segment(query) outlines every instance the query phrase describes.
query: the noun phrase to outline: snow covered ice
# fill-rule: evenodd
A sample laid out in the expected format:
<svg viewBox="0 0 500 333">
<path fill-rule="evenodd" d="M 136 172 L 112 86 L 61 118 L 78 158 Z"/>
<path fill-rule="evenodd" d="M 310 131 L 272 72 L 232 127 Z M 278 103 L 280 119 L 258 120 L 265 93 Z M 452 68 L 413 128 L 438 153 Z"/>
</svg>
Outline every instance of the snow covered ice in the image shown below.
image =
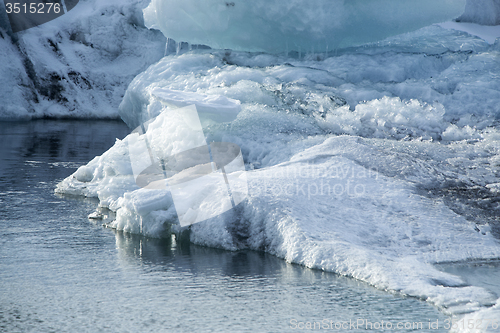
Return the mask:
<svg viewBox="0 0 500 333">
<path fill-rule="evenodd" d="M 439 270 L 434 264 L 500 259 L 499 191 L 500 187 L 500 43 L 497 37 L 498 1 L 356 1 L 318 0 L 308 7 L 303 0 L 274 2 L 214 1 L 199 2 L 164 0 L 96 3 L 88 0 L 60 19 L 15 36 L 2 28 L 0 112 L 3 118 L 28 118 L 40 116 L 114 117 L 118 114 L 132 129 L 144 124 L 151 149 L 158 156 L 171 156 L 191 148 L 218 142 L 230 142 L 240 147 L 246 171 L 227 172 L 227 177 L 245 177 L 249 196 L 230 211 L 205 204 L 209 220 L 191 225 L 188 237 L 193 243 L 230 250 L 247 249 L 263 250 L 294 263 L 360 279 L 378 288 L 428 300 L 449 314 L 471 318 L 499 318 L 499 295 L 482 287 L 467 284 L 458 276 Z M 165 237 L 185 230 L 178 219 L 193 205 L 203 206 L 202 193 L 193 191 L 181 215 L 173 192 L 167 187 L 160 189 L 140 188 L 130 154 L 138 142 L 132 133 L 57 185 L 57 192 L 99 198 L 100 208 L 117 212 L 109 227 L 153 237 Z M 182 123 L 183 108 L 195 105 L 199 112 L 201 129 L 187 135 Z M 54 74 L 62 89 L 47 90 Z M 168 51 L 173 39 L 191 44 L 180 44 L 176 52 Z M 144 25 L 139 11 L 144 8 Z M 143 25 L 163 31 L 147 30 Z"/>
<path fill-rule="evenodd" d="M 49 117 L 92 118 L 119 118 L 117 107 L 121 100 L 128 84 L 134 77 L 163 56 L 166 40 L 162 34 L 144 27 L 141 8 L 147 1 L 139 0 L 113 0 L 109 1 L 81 0 L 76 7 L 63 16 L 42 25 L 17 33 L 12 33 L 3 2 L 0 3 L 0 119 L 25 119 Z"/>
<path fill-rule="evenodd" d="M 231 48 L 236 50 L 284 53 L 299 57 L 312 53 L 328 52 L 343 47 L 360 45 L 459 17 L 462 21 L 446 28 L 467 31 L 493 43 L 500 32 L 494 27 L 477 24 L 493 24 L 499 20 L 498 4 L 496 0 L 468 1 L 463 0 L 409 1 L 372 0 L 368 1 L 315 0 L 313 5 L 303 0 L 263 2 L 223 1 L 213 0 L 204 2 L 143 0 L 109 1 L 82 0 L 69 13 L 42 25 L 19 33 L 12 33 L 3 2 L 0 5 L 0 65 L 0 119 L 26 119 L 48 117 L 99 118 L 118 118 L 117 108 L 128 85 L 135 76 L 157 61 L 166 53 L 176 51 L 173 40 L 191 42 L 178 45 L 179 50 L 202 47 L 201 43 L 217 48 Z M 165 37 L 157 30 L 148 30 L 146 26 L 163 30 Z"/>
</svg>

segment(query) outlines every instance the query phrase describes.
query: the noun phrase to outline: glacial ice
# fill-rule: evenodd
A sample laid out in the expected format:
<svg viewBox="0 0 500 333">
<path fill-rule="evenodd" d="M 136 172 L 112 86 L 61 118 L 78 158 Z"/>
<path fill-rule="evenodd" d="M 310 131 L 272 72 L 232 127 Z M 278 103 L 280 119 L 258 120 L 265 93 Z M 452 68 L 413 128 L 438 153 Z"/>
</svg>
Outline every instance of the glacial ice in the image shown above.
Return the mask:
<svg viewBox="0 0 500 333">
<path fill-rule="evenodd" d="M 466 4 L 465 12 L 456 20 L 460 22 L 465 22 L 474 23 L 482 25 L 500 25 L 500 1 L 496 0 L 468 0 Z"/>
<path fill-rule="evenodd" d="M 262 14 L 264 19 L 273 18 L 269 26 L 261 25 L 252 33 L 261 34 L 260 27 L 266 32 L 264 38 L 254 38 L 245 26 L 243 33 L 233 28 L 230 37 L 215 28 L 231 22 L 218 21 L 210 13 L 222 17 L 231 11 L 240 13 L 247 2 L 218 2 L 205 14 L 197 10 L 214 4 L 215 0 L 192 5 L 187 1 L 156 1 L 141 0 L 111 1 L 81 0 L 73 10 L 58 19 L 20 33 L 12 33 L 5 12 L 4 4 L 0 1 L 0 58 L 5 60 L 0 63 L 0 119 L 25 119 L 45 117 L 101 118 L 118 118 L 117 108 L 128 85 L 134 77 L 171 50 L 172 37 L 192 43 L 199 39 L 215 47 L 232 47 L 236 49 L 254 50 L 261 49 L 276 52 L 289 52 L 294 57 L 331 51 L 336 48 L 373 42 L 402 32 L 413 31 L 434 22 L 440 22 L 457 17 L 466 9 L 461 21 L 450 28 L 466 31 L 486 39 L 492 44 L 499 35 L 497 27 L 473 25 L 469 22 L 489 24 L 498 19 L 498 0 L 469 0 L 465 6 L 465 0 L 409 1 L 372 0 L 368 1 L 315 0 L 320 6 L 299 7 L 305 0 L 283 1 L 279 5 L 253 1 L 249 18 L 235 23 L 250 24 Z M 198 21 L 199 26 L 176 14 L 183 8 L 200 14 L 205 21 Z M 180 31 L 170 33 L 162 25 L 158 14 L 163 14 L 182 25 L 170 25 L 166 28 L 183 27 Z M 163 30 L 166 36 L 156 30 L 145 28 L 142 9 L 149 5 L 144 14 L 147 23 Z M 290 40 L 283 45 L 282 36 L 294 31 L 298 33 L 297 40 Z M 198 34 L 197 30 L 215 29 L 214 35 Z M 288 20 L 282 6 L 286 6 L 290 13 L 296 13 L 292 20 Z M 327 39 L 319 29 L 329 33 Z M 190 47 L 183 44 L 181 51 Z M 273 20 L 277 13 L 280 20 Z M 168 45 L 166 37 L 171 39 Z"/>
<path fill-rule="evenodd" d="M 208 45 L 214 48 L 279 53 L 292 51 L 303 52 L 319 52 L 377 41 L 387 37 L 415 30 L 429 25 L 454 19 L 464 12 L 465 0 L 400 0 L 396 1 L 386 0 L 373 0 L 369 1 L 357 0 L 290 0 L 286 1 L 274 0 L 247 1 L 239 0 L 229 1 L 211 0 L 201 3 L 196 1 L 152 0 L 150 4 L 144 11 L 145 24 L 149 27 L 161 30 L 165 36 L 175 40 Z"/>
<path fill-rule="evenodd" d="M 191 227 L 190 241 L 198 244 L 232 250 L 247 248 L 266 251 L 292 262 L 357 278 L 383 289 L 396 290 L 405 294 L 427 299 L 451 313 L 480 309 L 495 302 L 495 296 L 481 288 L 464 285 L 458 277 L 438 271 L 432 263 L 494 258 L 500 257 L 500 246 L 492 236 L 489 224 L 477 225 L 452 211 L 441 199 L 429 198 L 415 192 L 415 185 L 447 180 L 439 177 L 459 178 L 461 171 L 451 165 L 460 155 L 455 152 L 456 147 L 442 147 L 430 142 L 388 142 L 378 139 L 365 139 L 354 136 L 322 136 L 308 142 L 311 147 L 289 156 L 286 152 L 273 151 L 283 162 L 247 171 L 250 197 L 234 210 Z M 69 177 L 59 185 L 57 191 L 64 193 L 83 193 L 99 197 L 102 205 L 116 211 L 116 219 L 110 226 L 127 231 L 157 237 L 167 236 L 171 229 L 179 230 L 175 207 L 169 191 L 137 188 L 131 171 L 126 137 L 103 155 L 93 160 L 85 168 L 93 169 L 93 179 L 87 182 L 78 180 L 78 173 L 88 175 L 88 170 L 78 170 L 75 178 Z M 159 128 L 151 128 L 150 139 L 172 144 L 176 134 Z M 467 155 L 483 149 L 478 146 L 461 153 Z M 196 202 L 198 193 L 193 191 L 191 199 Z M 158 123 L 169 111 L 167 110 L 157 118 Z M 277 135 L 270 131 L 268 138 Z M 192 139 L 184 138 L 183 143 Z"/>
</svg>

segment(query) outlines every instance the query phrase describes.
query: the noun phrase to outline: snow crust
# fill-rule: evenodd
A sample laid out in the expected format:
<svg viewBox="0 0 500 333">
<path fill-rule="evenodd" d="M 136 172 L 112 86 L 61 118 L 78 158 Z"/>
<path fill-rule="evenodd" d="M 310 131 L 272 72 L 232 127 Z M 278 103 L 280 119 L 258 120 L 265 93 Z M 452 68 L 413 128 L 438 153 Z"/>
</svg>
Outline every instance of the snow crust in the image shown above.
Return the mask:
<svg viewBox="0 0 500 333">
<path fill-rule="evenodd" d="M 397 1 L 379 0 L 364 1 L 360 0 L 291 0 L 287 1 L 271 0 L 247 1 L 239 0 L 231 1 L 209 0 L 202 3 L 196 1 L 152 0 L 150 4 L 144 11 L 144 15 L 146 26 L 161 30 L 165 36 L 181 41 L 208 45 L 215 48 L 227 48 L 235 50 L 260 51 L 275 53 L 292 51 L 303 52 L 317 52 L 377 41 L 387 37 L 415 30 L 428 25 L 454 19 L 464 12 L 465 0 L 401 0 Z"/>
<path fill-rule="evenodd" d="M 232 250 L 247 248 L 266 251 L 292 262 L 357 278 L 385 290 L 393 290 L 430 301 L 451 314 L 476 310 L 495 303 L 495 296 L 483 289 L 465 285 L 460 278 L 437 270 L 432 263 L 494 258 L 500 257 L 500 245 L 492 236 L 490 227 L 486 224 L 479 226 L 452 211 L 443 201 L 425 197 L 415 192 L 414 183 L 424 183 L 436 173 L 450 171 L 447 166 L 440 168 L 429 161 L 419 160 L 386 146 L 384 140 L 344 136 L 335 136 L 292 156 L 284 162 L 247 172 L 250 197 L 234 210 L 190 227 L 190 239 L 193 243 Z M 116 219 L 109 226 L 127 231 L 157 237 L 167 236 L 171 229 L 179 232 L 176 211 L 169 191 L 138 188 L 129 169 L 127 139 L 116 143 L 108 152 L 94 160 L 58 185 L 57 192 L 98 196 L 102 205 L 116 211 Z M 432 143 L 415 142 L 411 145 L 398 142 L 399 149 L 412 149 L 432 150 Z M 401 177 L 387 176 L 388 170 L 407 169 L 415 164 L 422 165 Z M 454 153 L 448 150 L 448 157 L 443 164 L 454 158 Z M 386 170 L 377 170 L 377 163 L 386 164 Z M 170 142 L 167 130 L 160 139 Z M 192 192 L 192 200 L 197 201 L 197 192 Z M 87 177 L 91 169 L 94 178 Z M 168 113 L 164 112 L 155 122 Z M 439 147 L 443 151 L 450 149 Z"/>
</svg>

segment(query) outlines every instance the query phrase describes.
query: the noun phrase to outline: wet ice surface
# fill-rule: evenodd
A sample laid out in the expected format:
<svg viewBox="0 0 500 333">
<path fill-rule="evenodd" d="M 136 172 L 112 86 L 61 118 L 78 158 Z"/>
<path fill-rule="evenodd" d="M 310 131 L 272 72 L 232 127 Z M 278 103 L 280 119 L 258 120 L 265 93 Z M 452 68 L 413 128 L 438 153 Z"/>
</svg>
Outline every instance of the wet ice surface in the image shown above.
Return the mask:
<svg viewBox="0 0 500 333">
<path fill-rule="evenodd" d="M 300 322 L 328 320 L 345 321 L 362 318 L 373 321 L 414 322 L 443 321 L 447 318 L 425 302 L 380 291 L 355 280 L 294 265 L 262 252 L 246 251 L 231 252 L 149 238 L 114 231 L 88 220 L 86 216 L 95 209 L 95 200 L 52 194 L 56 183 L 69 175 L 78 167 L 113 144 L 116 136 L 123 137 L 129 131 L 122 123 L 105 121 L 58 121 L 43 120 L 26 123 L 0 123 L 1 158 L 0 167 L 0 285 L 0 330 L 10 332 L 92 332 L 102 330 L 109 332 L 207 332 L 262 331 L 285 332 L 290 330 L 290 319 Z"/>
</svg>

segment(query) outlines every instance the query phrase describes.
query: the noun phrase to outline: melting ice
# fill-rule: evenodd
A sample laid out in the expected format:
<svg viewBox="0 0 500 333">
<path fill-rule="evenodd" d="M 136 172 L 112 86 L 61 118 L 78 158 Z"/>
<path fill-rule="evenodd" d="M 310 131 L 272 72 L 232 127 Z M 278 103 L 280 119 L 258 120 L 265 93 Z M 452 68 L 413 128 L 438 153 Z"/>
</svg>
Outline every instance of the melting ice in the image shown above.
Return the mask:
<svg viewBox="0 0 500 333">
<path fill-rule="evenodd" d="M 188 41 L 192 43 L 209 45 L 216 48 L 227 48 L 235 50 L 275 52 L 297 51 L 302 52 L 315 52 L 328 50 L 371 42 L 420 28 L 432 24 L 454 19 L 464 12 L 465 0 L 400 0 L 396 1 L 384 0 L 373 0 L 369 1 L 359 0 L 290 0 L 286 1 L 272 0 L 245 1 L 241 0 L 228 1 L 212 0 L 200 2 L 194 1 L 152 0 L 149 6 L 144 11 L 145 22 L 148 27 L 159 29 L 167 36 L 176 40 Z"/>
</svg>

